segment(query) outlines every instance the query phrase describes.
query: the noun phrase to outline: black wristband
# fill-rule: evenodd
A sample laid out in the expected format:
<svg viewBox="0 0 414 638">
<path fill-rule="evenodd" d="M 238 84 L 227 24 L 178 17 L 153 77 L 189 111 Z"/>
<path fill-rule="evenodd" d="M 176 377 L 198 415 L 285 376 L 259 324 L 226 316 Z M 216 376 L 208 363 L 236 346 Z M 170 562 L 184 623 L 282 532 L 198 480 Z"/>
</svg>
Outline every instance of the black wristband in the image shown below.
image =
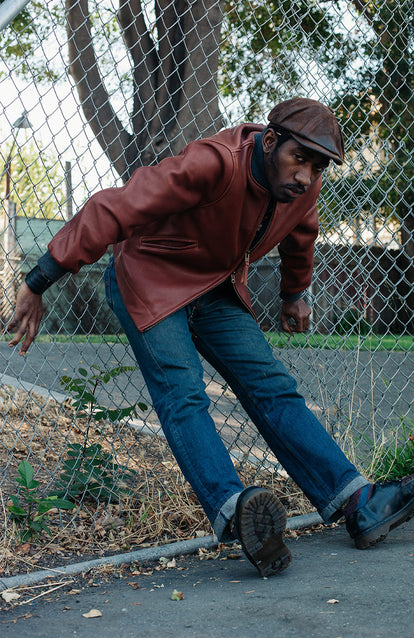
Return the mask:
<svg viewBox="0 0 414 638">
<path fill-rule="evenodd" d="M 302 291 L 302 292 L 290 295 L 282 292 L 279 293 L 279 295 L 282 300 L 282 301 L 289 302 L 293 302 L 303 297 L 304 291 Z"/>
<path fill-rule="evenodd" d="M 25 277 L 25 281 L 27 285 L 34 294 L 42 295 L 54 282 L 45 276 L 37 264 Z"/>
</svg>

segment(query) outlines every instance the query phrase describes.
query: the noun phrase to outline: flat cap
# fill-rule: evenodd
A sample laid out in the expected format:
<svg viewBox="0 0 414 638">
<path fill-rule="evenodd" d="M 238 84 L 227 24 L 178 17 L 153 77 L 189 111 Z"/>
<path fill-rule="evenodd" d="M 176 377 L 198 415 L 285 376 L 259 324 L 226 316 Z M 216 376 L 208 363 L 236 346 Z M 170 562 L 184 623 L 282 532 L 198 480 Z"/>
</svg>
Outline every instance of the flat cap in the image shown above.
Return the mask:
<svg viewBox="0 0 414 638">
<path fill-rule="evenodd" d="M 338 122 L 331 108 L 314 99 L 295 97 L 277 104 L 268 115 L 269 124 L 281 127 L 289 132 L 294 139 L 304 146 L 317 151 L 335 161 L 339 165 L 343 163 L 344 155 L 344 142 L 342 132 Z"/>
</svg>

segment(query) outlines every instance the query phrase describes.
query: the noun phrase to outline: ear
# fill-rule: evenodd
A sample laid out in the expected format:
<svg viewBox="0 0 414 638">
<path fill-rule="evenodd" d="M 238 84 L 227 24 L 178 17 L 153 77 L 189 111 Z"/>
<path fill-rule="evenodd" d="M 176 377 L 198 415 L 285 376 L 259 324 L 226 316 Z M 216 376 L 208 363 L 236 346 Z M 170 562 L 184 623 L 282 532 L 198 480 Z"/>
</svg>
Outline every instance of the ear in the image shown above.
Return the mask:
<svg viewBox="0 0 414 638">
<path fill-rule="evenodd" d="M 262 145 L 264 153 L 268 154 L 273 152 L 273 151 L 277 145 L 278 141 L 278 137 L 276 133 L 272 128 L 268 127 L 264 132 L 262 140 Z"/>
</svg>

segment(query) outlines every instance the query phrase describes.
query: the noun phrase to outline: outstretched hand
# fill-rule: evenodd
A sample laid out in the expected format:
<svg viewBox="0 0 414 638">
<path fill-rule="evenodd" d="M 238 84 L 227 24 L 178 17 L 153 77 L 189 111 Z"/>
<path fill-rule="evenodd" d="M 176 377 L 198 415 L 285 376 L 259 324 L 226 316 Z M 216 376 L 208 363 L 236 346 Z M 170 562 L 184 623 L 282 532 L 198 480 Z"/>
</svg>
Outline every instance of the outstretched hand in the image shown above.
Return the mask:
<svg viewBox="0 0 414 638">
<path fill-rule="evenodd" d="M 290 334 L 294 332 L 305 332 L 309 327 L 309 320 L 311 312 L 311 309 L 302 298 L 292 302 L 283 302 L 281 312 L 281 325 L 282 329 Z"/>
<path fill-rule="evenodd" d="M 19 352 L 20 355 L 24 355 L 34 340 L 38 332 L 41 319 L 43 314 L 42 301 L 42 296 L 32 292 L 24 281 L 20 287 L 17 294 L 15 311 L 13 316 L 7 325 L 4 331 L 11 332 L 15 332 L 15 336 L 9 341 L 9 347 L 14 347 L 23 339 Z"/>
</svg>

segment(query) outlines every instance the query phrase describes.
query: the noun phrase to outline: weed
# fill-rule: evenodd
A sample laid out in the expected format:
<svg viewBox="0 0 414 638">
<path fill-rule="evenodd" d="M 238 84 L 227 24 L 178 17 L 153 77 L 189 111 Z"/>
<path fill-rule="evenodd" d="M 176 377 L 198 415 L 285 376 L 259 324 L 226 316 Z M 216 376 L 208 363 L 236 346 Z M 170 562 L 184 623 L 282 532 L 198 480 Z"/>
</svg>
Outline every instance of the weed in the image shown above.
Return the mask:
<svg viewBox="0 0 414 638">
<path fill-rule="evenodd" d="M 23 460 L 18 467 L 19 476 L 15 479 L 21 486 L 21 501 L 18 495 L 11 495 L 9 499 L 13 502 L 7 505 L 8 510 L 12 513 L 12 518 L 20 528 L 20 536 L 21 542 L 31 541 L 43 532 L 51 533 L 46 523 L 50 510 L 55 509 L 72 509 L 76 506 L 69 501 L 58 497 L 57 495 L 51 495 L 40 498 L 36 496 L 36 492 L 39 482 L 33 478 L 33 468 L 29 462 Z"/>
<path fill-rule="evenodd" d="M 371 465 L 370 474 L 375 481 L 399 479 L 403 477 L 414 473 L 414 423 L 410 421 L 407 425 L 402 419 L 399 431 L 395 434 L 393 444 L 387 447 L 380 445 L 374 445 L 371 454 Z"/>
<path fill-rule="evenodd" d="M 119 477 L 134 479 L 135 474 L 126 467 L 116 463 L 111 453 L 104 451 L 99 443 L 89 443 L 89 435 L 92 424 L 108 421 L 114 423 L 132 416 L 138 416 L 137 409 L 143 411 L 147 409 L 146 404 L 139 402 L 122 408 L 112 409 L 98 404 L 96 395 L 98 388 L 107 383 L 112 379 L 124 373 L 136 369 L 129 366 L 119 366 L 108 371 L 102 371 L 96 366 L 91 366 L 97 372 L 90 374 L 83 368 L 78 368 L 79 377 L 62 376 L 60 381 L 65 390 L 74 395 L 74 407 L 78 409 L 78 416 L 87 418 L 87 425 L 83 444 L 77 443 L 68 445 L 66 458 L 63 463 L 63 470 L 57 482 L 57 489 L 56 494 L 60 496 L 67 495 L 73 499 L 81 494 L 98 497 L 107 502 L 114 497 L 119 498 L 120 494 L 128 491 L 126 486 L 120 484 Z"/>
</svg>

